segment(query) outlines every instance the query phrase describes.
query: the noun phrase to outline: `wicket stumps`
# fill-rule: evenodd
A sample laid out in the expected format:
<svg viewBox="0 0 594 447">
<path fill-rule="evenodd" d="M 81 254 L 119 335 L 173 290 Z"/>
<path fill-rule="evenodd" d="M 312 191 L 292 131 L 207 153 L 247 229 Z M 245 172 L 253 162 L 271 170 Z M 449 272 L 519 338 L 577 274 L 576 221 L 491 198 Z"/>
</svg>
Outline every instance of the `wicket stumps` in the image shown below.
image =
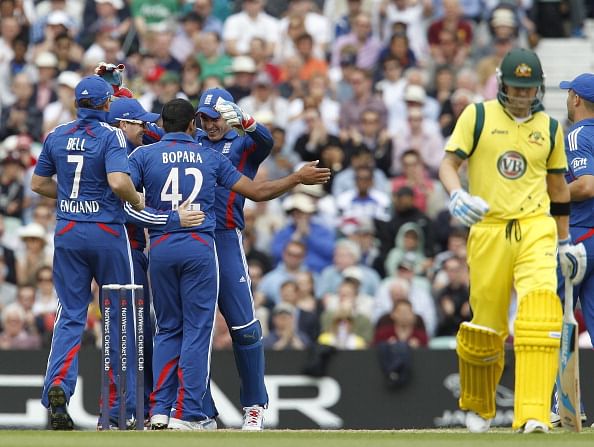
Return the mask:
<svg viewBox="0 0 594 447">
<path fill-rule="evenodd" d="M 144 319 L 151 316 L 144 316 L 144 293 L 142 285 L 130 284 L 108 284 L 102 286 L 101 296 L 102 304 L 102 365 L 101 388 L 102 404 L 100 426 L 101 430 L 110 430 L 110 376 L 114 369 L 112 358 L 110 352 L 112 339 L 111 328 L 112 311 L 118 310 L 117 323 L 117 337 L 120 355 L 118 365 L 118 389 L 119 403 L 118 426 L 120 430 L 127 430 L 126 403 L 127 391 L 128 349 L 129 345 L 127 336 L 128 324 L 128 310 L 130 301 L 134 303 L 134 323 L 136 382 L 136 430 L 144 430 Z"/>
</svg>

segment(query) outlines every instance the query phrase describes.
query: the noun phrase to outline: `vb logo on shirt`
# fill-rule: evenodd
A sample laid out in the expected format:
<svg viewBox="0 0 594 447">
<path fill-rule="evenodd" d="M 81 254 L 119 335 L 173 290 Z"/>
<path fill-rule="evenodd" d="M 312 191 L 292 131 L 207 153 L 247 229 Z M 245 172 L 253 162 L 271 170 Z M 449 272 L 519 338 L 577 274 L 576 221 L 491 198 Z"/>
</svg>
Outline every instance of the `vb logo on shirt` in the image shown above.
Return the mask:
<svg viewBox="0 0 594 447">
<path fill-rule="evenodd" d="M 508 151 L 500 156 L 497 162 L 497 169 L 503 177 L 513 180 L 517 179 L 523 176 L 526 171 L 527 163 L 523 155 L 515 151 Z"/>
</svg>

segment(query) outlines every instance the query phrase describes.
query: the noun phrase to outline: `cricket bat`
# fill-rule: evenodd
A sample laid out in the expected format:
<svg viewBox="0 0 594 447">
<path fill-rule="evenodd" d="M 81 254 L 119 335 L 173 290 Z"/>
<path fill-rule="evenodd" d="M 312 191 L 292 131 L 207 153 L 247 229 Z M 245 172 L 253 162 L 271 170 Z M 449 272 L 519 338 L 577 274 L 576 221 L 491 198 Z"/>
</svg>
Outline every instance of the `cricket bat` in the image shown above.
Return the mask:
<svg viewBox="0 0 594 447">
<path fill-rule="evenodd" d="M 582 428 L 580 413 L 579 353 L 578 344 L 578 326 L 574 315 L 573 304 L 573 284 L 566 276 L 565 281 L 565 295 L 564 312 L 561 337 L 561 342 L 558 377 L 557 376 L 558 405 L 560 420 L 563 427 L 571 431 L 580 432 Z"/>
</svg>

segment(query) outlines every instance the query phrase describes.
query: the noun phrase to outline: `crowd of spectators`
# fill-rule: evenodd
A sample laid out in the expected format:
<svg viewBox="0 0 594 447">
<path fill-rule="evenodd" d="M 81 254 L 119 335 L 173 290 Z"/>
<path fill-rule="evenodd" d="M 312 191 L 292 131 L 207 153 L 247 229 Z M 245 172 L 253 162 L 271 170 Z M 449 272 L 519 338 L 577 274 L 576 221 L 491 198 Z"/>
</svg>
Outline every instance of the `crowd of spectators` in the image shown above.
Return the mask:
<svg viewBox="0 0 594 447">
<path fill-rule="evenodd" d="M 588 11 L 583 1 L 475 0 L 109 0 L 0 0 L 0 349 L 34 349 L 49 346 L 58 300 L 52 283 L 52 240 L 55 223 L 55 203 L 32 193 L 28 183 L 43 141 L 52 128 L 75 118 L 74 86 L 101 61 L 126 64 L 125 83 L 147 110 L 159 113 L 163 104 L 178 96 L 197 104 L 203 90 L 220 84 L 230 91 L 238 104 L 271 129 L 276 144 L 257 176 L 274 179 L 288 174 L 302 161 L 318 160 L 334 172 L 328 185 L 299 186 L 291 194 L 268 203 L 246 203 L 244 241 L 254 298 L 268 350 L 305 349 L 316 343 L 340 349 L 360 349 L 396 340 L 419 348 L 455 334 L 460 322 L 470 320 L 468 272 L 465 255 L 467 232 L 448 216 L 446 195 L 436 177 L 443 147 L 465 105 L 497 96 L 495 69 L 505 53 L 514 46 L 537 46 L 539 37 L 583 36 L 583 23 Z M 99 344 L 100 316 L 97 301 L 89 308 L 85 344 Z M 215 349 L 231 348 L 231 340 L 224 324 L 218 324 L 214 342 Z"/>
</svg>

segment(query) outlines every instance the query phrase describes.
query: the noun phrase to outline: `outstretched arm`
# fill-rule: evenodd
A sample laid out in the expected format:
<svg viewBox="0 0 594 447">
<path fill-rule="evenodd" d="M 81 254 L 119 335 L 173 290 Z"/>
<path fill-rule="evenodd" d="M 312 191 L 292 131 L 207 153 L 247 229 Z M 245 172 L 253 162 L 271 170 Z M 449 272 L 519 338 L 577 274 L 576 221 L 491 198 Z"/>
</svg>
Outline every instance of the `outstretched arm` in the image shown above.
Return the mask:
<svg viewBox="0 0 594 447">
<path fill-rule="evenodd" d="M 314 161 L 305 164 L 301 169 L 287 176 L 277 180 L 269 181 L 252 181 L 244 175 L 235 183 L 231 189 L 236 192 L 257 202 L 269 200 L 276 198 L 293 188 L 299 184 L 322 184 L 327 182 L 331 174 L 329 168 L 317 168 L 318 161 Z"/>
</svg>

